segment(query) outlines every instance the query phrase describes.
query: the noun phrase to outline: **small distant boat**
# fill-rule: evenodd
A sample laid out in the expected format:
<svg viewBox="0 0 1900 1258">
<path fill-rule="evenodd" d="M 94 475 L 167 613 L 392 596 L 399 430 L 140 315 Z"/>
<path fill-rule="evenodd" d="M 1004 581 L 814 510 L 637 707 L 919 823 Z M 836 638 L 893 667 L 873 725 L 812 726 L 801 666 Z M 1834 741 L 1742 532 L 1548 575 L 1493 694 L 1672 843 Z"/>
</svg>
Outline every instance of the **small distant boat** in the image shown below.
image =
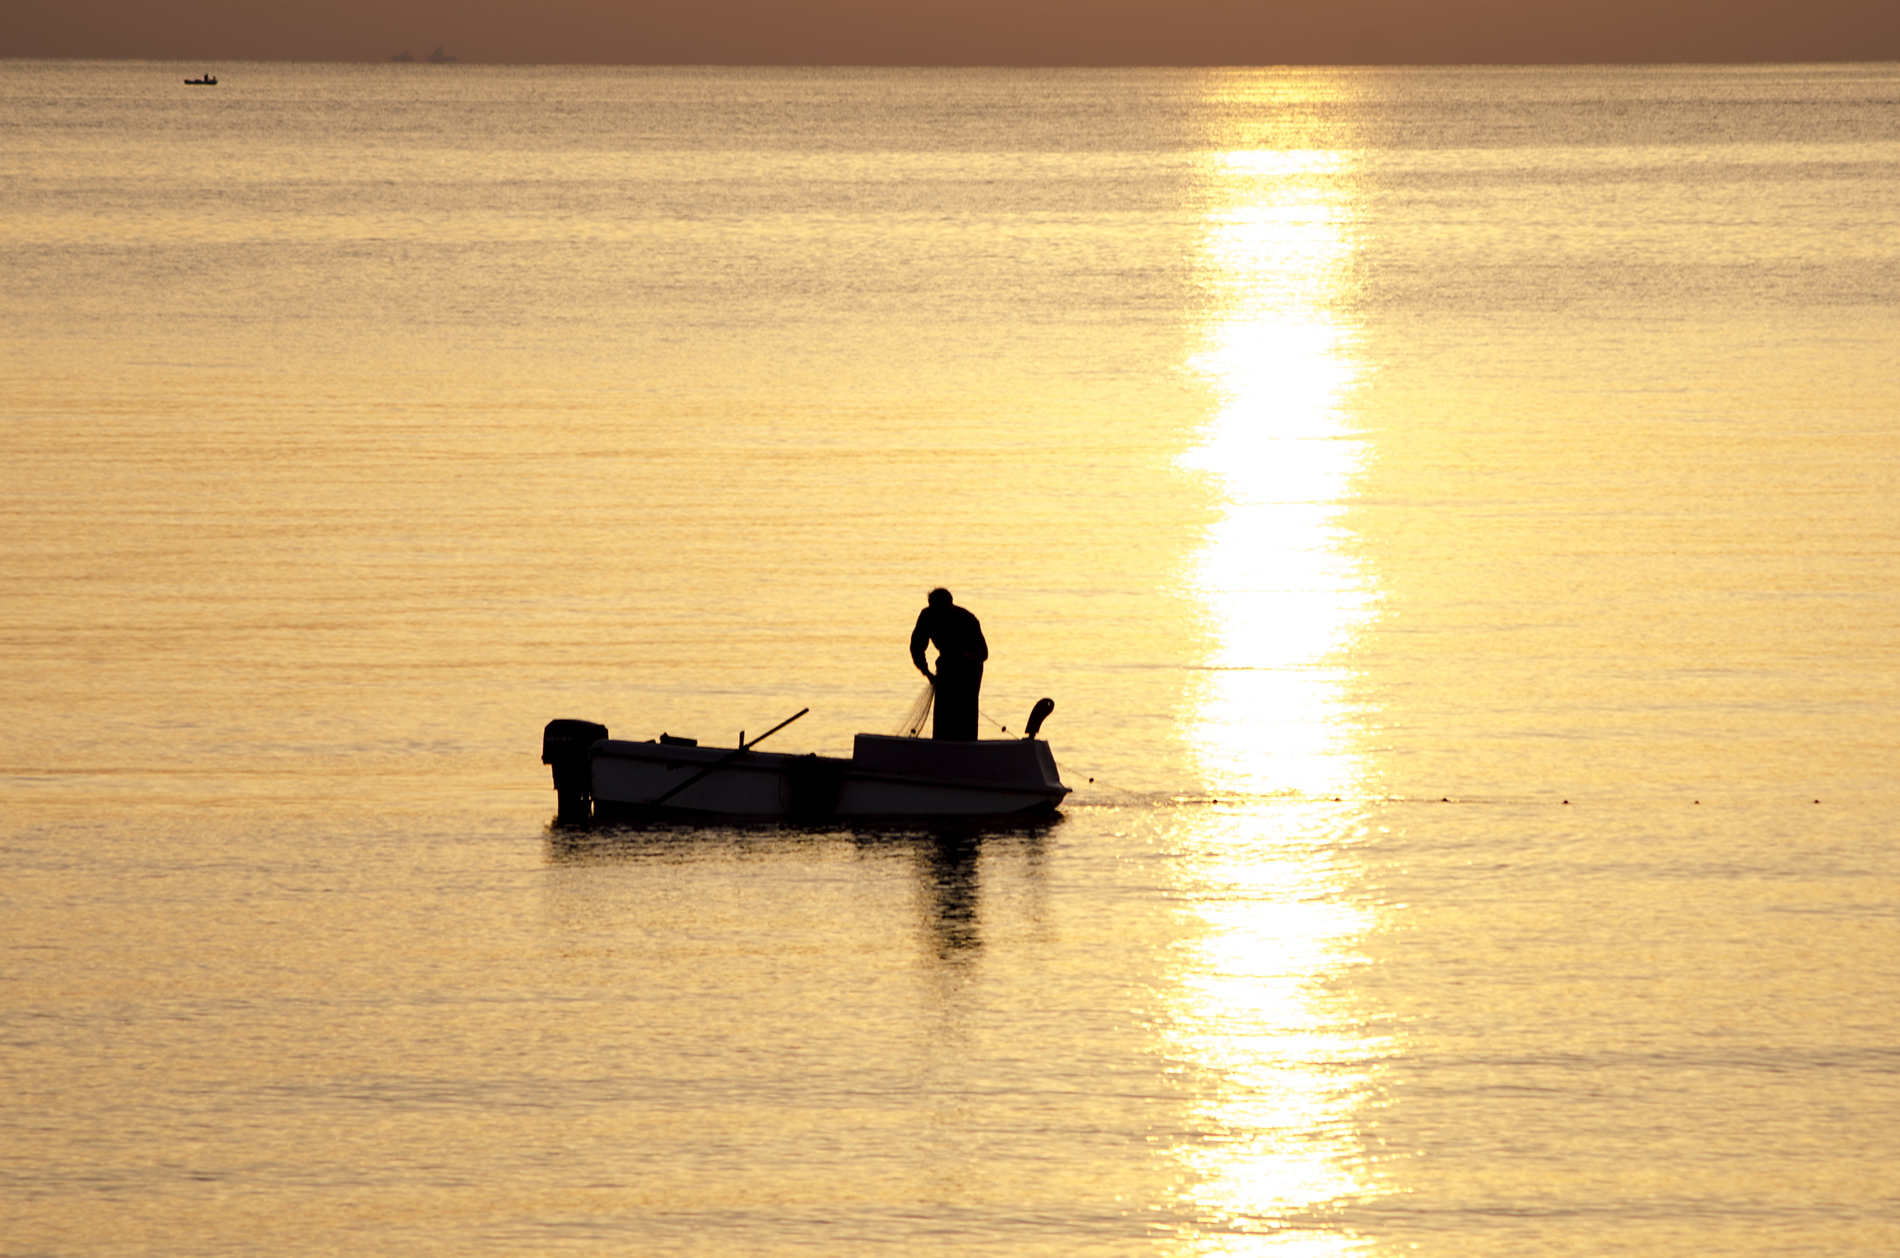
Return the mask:
<svg viewBox="0 0 1900 1258">
<path fill-rule="evenodd" d="M 183 81 L 186 85 L 217 85 L 218 81 L 216 77 L 207 73 L 204 76 L 196 79 L 187 79 Z"/>
<path fill-rule="evenodd" d="M 1034 736 L 1054 703 L 1040 701 L 1024 739 L 957 741 L 858 734 L 850 758 L 758 752 L 751 748 L 791 720 L 736 748 L 700 747 L 695 740 L 670 736 L 639 742 L 609 738 L 607 727 L 588 721 L 556 719 L 544 729 L 543 762 L 551 765 L 561 821 L 582 822 L 594 819 L 783 820 L 813 824 L 846 820 L 910 820 L 1021 816 L 1051 813 L 1067 794 L 1048 743 Z"/>
</svg>

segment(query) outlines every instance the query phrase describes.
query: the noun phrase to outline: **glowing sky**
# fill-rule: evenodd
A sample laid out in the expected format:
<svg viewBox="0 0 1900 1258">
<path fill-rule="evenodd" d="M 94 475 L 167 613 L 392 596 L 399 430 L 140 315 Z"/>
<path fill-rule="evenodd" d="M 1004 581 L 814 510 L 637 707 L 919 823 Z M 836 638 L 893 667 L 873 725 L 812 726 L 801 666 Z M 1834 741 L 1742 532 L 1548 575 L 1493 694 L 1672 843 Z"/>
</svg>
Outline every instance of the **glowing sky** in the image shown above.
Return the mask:
<svg viewBox="0 0 1900 1258">
<path fill-rule="evenodd" d="M 141 58 L 381 61 L 405 49 L 420 58 L 439 45 L 463 62 L 677 64 L 1147 65 L 1836 61 L 1900 60 L 1900 5 L 1891 0 L 1389 0 L 993 0 L 896 3 L 884 0 L 141 0 L 8 0 L 0 25 L 0 57 Z"/>
</svg>

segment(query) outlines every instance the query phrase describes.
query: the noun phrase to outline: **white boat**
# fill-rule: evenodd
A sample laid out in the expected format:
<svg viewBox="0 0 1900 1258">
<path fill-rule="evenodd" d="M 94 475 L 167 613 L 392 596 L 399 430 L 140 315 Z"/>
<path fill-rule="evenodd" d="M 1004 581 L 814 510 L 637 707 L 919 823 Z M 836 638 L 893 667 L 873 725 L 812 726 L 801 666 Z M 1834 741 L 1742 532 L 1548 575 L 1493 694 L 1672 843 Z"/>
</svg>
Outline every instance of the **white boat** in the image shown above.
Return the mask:
<svg viewBox="0 0 1900 1258">
<path fill-rule="evenodd" d="M 1048 743 L 1034 736 L 1039 716 L 1025 739 L 955 741 L 858 734 L 850 758 L 753 751 L 757 738 L 736 748 L 699 747 L 693 740 L 664 735 L 648 742 L 612 739 L 604 725 L 557 719 L 544 732 L 543 762 L 552 765 L 562 820 L 676 818 L 802 821 L 999 817 L 1052 812 L 1067 794 Z M 1054 707 L 1045 700 L 1038 713 Z"/>
</svg>

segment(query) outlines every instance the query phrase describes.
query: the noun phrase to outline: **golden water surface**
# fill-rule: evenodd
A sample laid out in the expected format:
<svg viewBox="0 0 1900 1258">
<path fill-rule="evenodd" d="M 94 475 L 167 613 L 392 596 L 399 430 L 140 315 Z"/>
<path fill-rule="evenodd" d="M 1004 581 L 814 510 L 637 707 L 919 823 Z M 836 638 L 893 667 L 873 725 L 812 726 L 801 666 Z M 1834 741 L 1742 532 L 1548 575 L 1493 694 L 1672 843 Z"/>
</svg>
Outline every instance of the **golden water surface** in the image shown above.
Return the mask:
<svg viewBox="0 0 1900 1258">
<path fill-rule="evenodd" d="M 194 95 L 166 64 L 0 64 L 0 204 L 8 303 L 0 324 L 0 871 L 0 1250 L 9 1253 L 682 1253 L 1887 1254 L 1900 1243 L 1891 1179 L 1900 1073 L 1892 749 L 1899 740 L 1900 259 L 1900 73 L 1893 66 L 1500 70 L 985 72 L 237 66 Z M 811 707 L 774 745 L 833 752 L 899 723 L 917 687 L 904 642 L 925 590 L 944 583 L 981 617 L 993 651 L 982 702 L 994 737 L 1054 696 L 1047 734 L 1074 796 L 1053 823 L 972 831 L 556 830 L 538 731 L 556 715 L 722 743 Z"/>
</svg>

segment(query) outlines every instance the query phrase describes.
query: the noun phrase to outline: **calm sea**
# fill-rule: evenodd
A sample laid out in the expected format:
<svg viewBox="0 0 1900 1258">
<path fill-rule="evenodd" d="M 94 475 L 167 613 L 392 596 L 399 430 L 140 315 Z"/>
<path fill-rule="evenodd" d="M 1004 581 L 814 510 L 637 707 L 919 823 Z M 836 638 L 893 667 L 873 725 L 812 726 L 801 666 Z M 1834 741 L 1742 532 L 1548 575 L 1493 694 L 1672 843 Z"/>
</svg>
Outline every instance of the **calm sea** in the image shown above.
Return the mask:
<svg viewBox="0 0 1900 1258">
<path fill-rule="evenodd" d="M 0 1254 L 25 1255 L 614 1254 L 1385 1255 L 1892 1255 L 1900 1229 L 1900 66 L 1039 72 L 4 63 L 0 73 Z M 943 583 L 983 619 L 993 654 L 982 702 L 993 737 L 1053 696 L 1047 733 L 1074 797 L 1049 825 L 968 835 L 844 829 L 558 831 L 538 733 L 555 716 L 723 744 L 811 707 L 768 747 L 843 752 L 855 731 L 892 732 L 918 692 L 905 641 L 926 590 Z"/>
</svg>

